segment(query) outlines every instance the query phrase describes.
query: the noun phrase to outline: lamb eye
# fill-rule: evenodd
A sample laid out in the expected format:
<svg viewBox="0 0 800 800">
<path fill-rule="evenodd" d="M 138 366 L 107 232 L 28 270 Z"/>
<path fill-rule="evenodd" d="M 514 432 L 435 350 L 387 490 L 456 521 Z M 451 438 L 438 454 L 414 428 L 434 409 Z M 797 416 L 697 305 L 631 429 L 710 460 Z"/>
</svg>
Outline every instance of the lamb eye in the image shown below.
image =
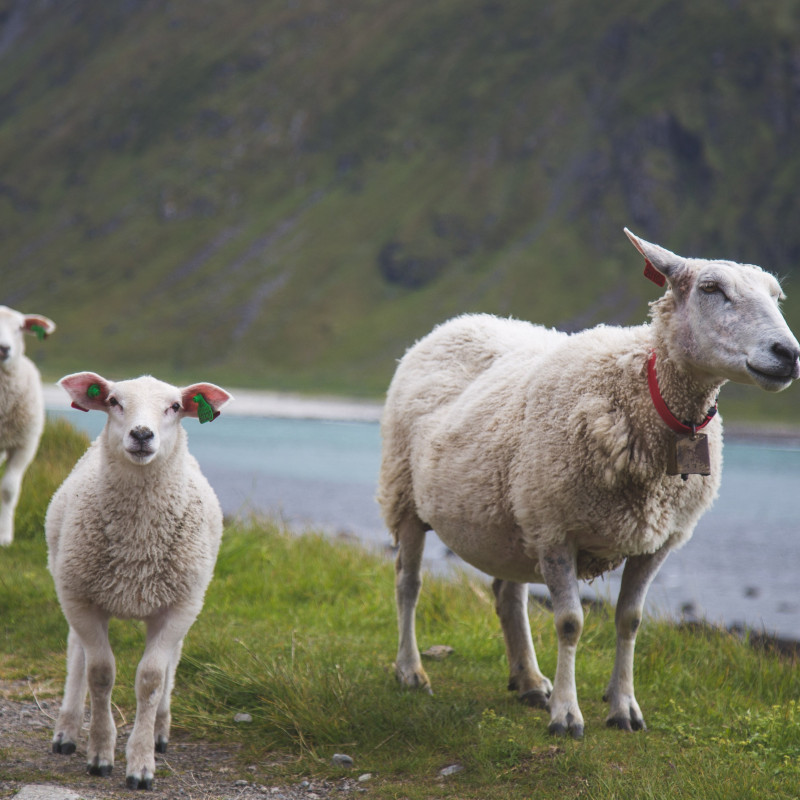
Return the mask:
<svg viewBox="0 0 800 800">
<path fill-rule="evenodd" d="M 707 294 L 712 294 L 720 291 L 719 286 L 715 281 L 705 281 L 699 285 L 700 290 Z"/>
<path fill-rule="evenodd" d="M 119 405 L 119 404 L 118 400 L 114 397 L 110 397 L 108 401 L 109 405 L 114 407 Z"/>
<path fill-rule="evenodd" d="M 181 405 L 177 402 L 176 402 L 172 404 L 171 408 L 173 411 L 177 413 L 181 409 Z"/>
</svg>

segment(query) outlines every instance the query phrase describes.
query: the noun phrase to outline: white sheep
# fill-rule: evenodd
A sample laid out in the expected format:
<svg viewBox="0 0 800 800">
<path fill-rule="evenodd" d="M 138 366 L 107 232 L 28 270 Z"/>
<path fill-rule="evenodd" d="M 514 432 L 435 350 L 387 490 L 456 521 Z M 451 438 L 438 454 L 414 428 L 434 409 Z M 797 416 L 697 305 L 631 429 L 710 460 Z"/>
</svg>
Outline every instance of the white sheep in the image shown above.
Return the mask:
<svg viewBox="0 0 800 800">
<path fill-rule="evenodd" d="M 184 637 L 200 611 L 213 570 L 222 533 L 222 515 L 218 500 L 187 447 L 187 436 L 180 422 L 185 416 L 211 420 L 232 396 L 223 389 L 204 382 L 180 389 L 148 376 L 114 383 L 90 372 L 68 375 L 59 382 L 79 409 L 105 411 L 109 417 L 103 430 L 52 498 L 45 521 L 49 566 L 69 629 L 65 691 L 51 746 L 55 753 L 69 754 L 75 752 L 88 686 L 91 712 L 87 752 L 89 773 L 108 776 L 113 768 L 116 731 L 109 704 L 115 677 L 115 661 L 107 638 L 110 617 L 143 620 L 146 624 L 146 645 L 134 680 L 137 705 L 135 723 L 126 747 L 126 784 L 131 788 L 152 788 L 155 765 L 154 749 L 165 753 L 170 729 L 170 695 Z"/>
<path fill-rule="evenodd" d="M 49 318 L 40 315 L 24 314 L 5 306 L 0 306 L 0 449 L 5 455 L 5 469 L 0 486 L 0 545 L 7 546 L 13 541 L 15 512 L 25 471 L 36 454 L 44 425 L 45 415 L 40 374 L 36 366 L 25 354 L 24 333 L 32 333 L 44 338 L 53 332 L 56 326 Z"/>
<path fill-rule="evenodd" d="M 779 392 L 798 377 L 800 347 L 779 312 L 782 291 L 776 279 L 756 266 L 680 257 L 625 231 L 646 260 L 645 274 L 668 288 L 664 296 L 651 304 L 651 323 L 635 327 L 598 327 L 570 335 L 523 322 L 484 315 L 465 315 L 446 322 L 415 344 L 402 359 L 389 388 L 382 421 L 383 450 L 378 496 L 384 518 L 397 543 L 396 577 L 399 635 L 396 675 L 401 684 L 431 689 L 417 647 L 414 621 L 425 532 L 433 529 L 458 556 L 491 576 L 510 669 L 509 688 L 531 705 L 550 708 L 550 733 L 583 736 L 584 722 L 577 700 L 574 665 L 583 619 L 577 580 L 596 576 L 626 560 L 616 612 L 617 646 L 615 663 L 605 697 L 611 705 L 606 724 L 628 730 L 646 727 L 633 688 L 633 652 L 647 588 L 670 550 L 688 541 L 698 520 L 716 496 L 721 476 L 722 423 L 712 412 L 720 386 L 729 380 Z M 538 669 L 527 616 L 527 582 L 545 582 L 552 598 L 559 647 L 554 685 Z"/>
</svg>

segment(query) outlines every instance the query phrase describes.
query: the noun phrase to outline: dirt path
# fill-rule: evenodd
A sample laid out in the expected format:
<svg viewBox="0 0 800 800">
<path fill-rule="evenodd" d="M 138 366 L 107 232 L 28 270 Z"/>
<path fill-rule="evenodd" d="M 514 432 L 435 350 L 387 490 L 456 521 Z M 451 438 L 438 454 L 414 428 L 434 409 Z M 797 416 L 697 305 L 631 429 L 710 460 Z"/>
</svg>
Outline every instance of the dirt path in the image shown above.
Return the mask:
<svg viewBox="0 0 800 800">
<path fill-rule="evenodd" d="M 52 754 L 50 743 L 59 700 L 21 701 L 14 698 L 28 689 L 24 682 L 0 681 L 0 798 L 14 797 L 18 793 L 33 800 L 74 800 L 78 797 L 90 800 L 130 799 L 138 794 L 125 787 L 124 762 L 124 746 L 132 726 L 131 722 L 119 726 L 115 769 L 111 777 L 103 778 L 87 775 L 85 768 L 85 751 L 81 746 L 73 756 L 64 757 Z M 243 765 L 235 748 L 189 741 L 177 734 L 170 742 L 168 754 L 156 756 L 157 769 L 154 790 L 139 795 L 144 800 L 249 800 L 253 798 L 268 798 L 272 800 L 312 800 L 316 798 L 368 796 L 366 784 L 353 777 L 334 782 L 300 781 L 292 785 L 276 785 L 268 779 L 270 763 Z"/>
</svg>

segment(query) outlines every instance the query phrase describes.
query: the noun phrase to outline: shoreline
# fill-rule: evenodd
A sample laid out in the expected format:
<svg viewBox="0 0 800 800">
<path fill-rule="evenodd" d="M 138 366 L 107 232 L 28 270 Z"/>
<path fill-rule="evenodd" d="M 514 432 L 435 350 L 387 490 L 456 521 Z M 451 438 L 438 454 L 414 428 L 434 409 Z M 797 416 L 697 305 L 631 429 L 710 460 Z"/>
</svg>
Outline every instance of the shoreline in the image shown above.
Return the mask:
<svg viewBox="0 0 800 800">
<path fill-rule="evenodd" d="M 383 406 L 382 402 L 355 398 L 322 395 L 316 396 L 266 390 L 232 389 L 233 399 L 225 409 L 225 414 L 241 417 L 297 419 L 361 422 L 379 422 Z M 782 424 L 726 422 L 724 426 L 725 437 L 730 440 L 778 444 L 786 446 L 800 446 L 800 426 Z M 70 404 L 67 395 L 57 384 L 43 383 L 45 407 L 49 410 L 69 410 Z"/>
<path fill-rule="evenodd" d="M 267 418 L 306 419 L 361 422 L 379 422 L 383 406 L 381 402 L 349 398 L 343 398 L 327 396 L 312 396 L 263 390 L 241 389 L 232 389 L 233 400 L 225 407 L 224 412 L 233 416 Z M 71 406 L 65 391 L 56 384 L 43 383 L 44 400 L 46 409 L 62 411 L 69 410 Z"/>
</svg>

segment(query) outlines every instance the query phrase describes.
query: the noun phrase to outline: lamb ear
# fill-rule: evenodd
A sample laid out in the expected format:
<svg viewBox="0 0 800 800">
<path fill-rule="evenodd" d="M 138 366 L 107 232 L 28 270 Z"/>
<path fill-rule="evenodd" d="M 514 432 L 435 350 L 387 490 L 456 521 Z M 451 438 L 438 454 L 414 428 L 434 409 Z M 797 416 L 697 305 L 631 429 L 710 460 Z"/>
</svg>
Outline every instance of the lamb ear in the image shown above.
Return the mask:
<svg viewBox="0 0 800 800">
<path fill-rule="evenodd" d="M 624 227 L 624 231 L 633 245 L 645 257 L 645 276 L 660 286 L 664 286 L 665 280 L 669 280 L 671 285 L 685 263 L 685 259 L 660 246 L 646 241 L 636 236 L 628 229 Z"/>
<path fill-rule="evenodd" d="M 201 423 L 215 420 L 219 415 L 221 408 L 229 401 L 233 399 L 232 395 L 223 389 L 213 384 L 207 383 L 198 383 L 181 389 L 183 409 L 184 416 L 197 417 Z"/>
<path fill-rule="evenodd" d="M 82 411 L 96 410 L 107 411 L 106 401 L 113 387 L 113 383 L 92 372 L 83 372 L 68 375 L 58 381 L 58 385 L 65 389 L 72 400 L 72 407 Z"/>
<path fill-rule="evenodd" d="M 45 316 L 32 314 L 24 316 L 23 328 L 26 332 L 34 334 L 41 340 L 46 338 L 55 331 L 56 327 L 55 323 Z"/>
</svg>

